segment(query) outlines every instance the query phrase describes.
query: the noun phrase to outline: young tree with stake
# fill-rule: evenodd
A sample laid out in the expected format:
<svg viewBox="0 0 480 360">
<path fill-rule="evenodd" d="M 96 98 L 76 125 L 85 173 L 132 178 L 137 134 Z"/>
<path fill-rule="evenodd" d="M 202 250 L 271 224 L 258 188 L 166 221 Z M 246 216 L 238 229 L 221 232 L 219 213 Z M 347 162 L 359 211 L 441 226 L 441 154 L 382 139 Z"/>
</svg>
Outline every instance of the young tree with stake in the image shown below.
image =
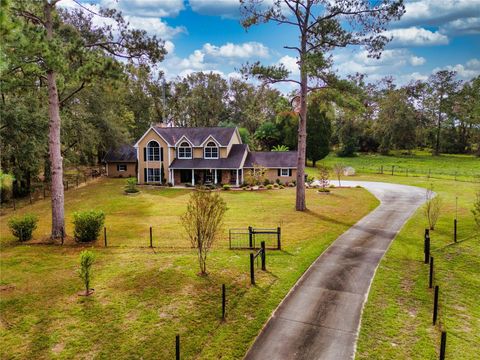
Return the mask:
<svg viewBox="0 0 480 360">
<path fill-rule="evenodd" d="M 294 27 L 298 32 L 299 40 L 297 44 L 283 46 L 296 52 L 300 74 L 300 79 L 289 77 L 290 73 L 283 65 L 264 66 L 258 62 L 245 65 L 242 70 L 243 75 L 251 75 L 266 83 L 277 83 L 286 82 L 298 85 L 300 89 L 296 100 L 299 105 L 298 148 L 296 200 L 296 211 L 306 211 L 304 177 L 305 173 L 307 106 L 307 93 L 327 87 L 345 88 L 347 83 L 338 81 L 331 70 L 332 60 L 331 51 L 336 48 L 351 45 L 359 45 L 364 47 L 370 57 L 379 58 L 385 45 L 390 39 L 382 34 L 390 21 L 400 18 L 404 12 L 403 0 L 381 0 L 374 2 L 367 0 L 274 0 L 272 6 L 267 6 L 264 2 L 256 0 L 240 0 L 243 19 L 242 23 L 245 28 L 262 23 L 272 22 L 281 25 Z"/>
</svg>

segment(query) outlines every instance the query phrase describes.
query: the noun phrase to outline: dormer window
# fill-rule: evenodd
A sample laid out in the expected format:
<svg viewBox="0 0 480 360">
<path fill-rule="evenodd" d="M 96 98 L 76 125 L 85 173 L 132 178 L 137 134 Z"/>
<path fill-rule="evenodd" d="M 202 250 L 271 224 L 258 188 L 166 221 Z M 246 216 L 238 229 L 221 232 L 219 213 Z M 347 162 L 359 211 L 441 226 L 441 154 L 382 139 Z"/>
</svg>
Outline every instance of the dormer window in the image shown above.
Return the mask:
<svg viewBox="0 0 480 360">
<path fill-rule="evenodd" d="M 212 141 L 207 143 L 204 149 L 204 158 L 211 159 L 218 159 L 218 150 L 219 152 L 217 145 L 213 142 Z"/>
<path fill-rule="evenodd" d="M 181 159 L 191 159 L 192 157 L 192 149 L 188 142 L 183 142 L 179 145 L 178 150 L 178 158 Z"/>
</svg>

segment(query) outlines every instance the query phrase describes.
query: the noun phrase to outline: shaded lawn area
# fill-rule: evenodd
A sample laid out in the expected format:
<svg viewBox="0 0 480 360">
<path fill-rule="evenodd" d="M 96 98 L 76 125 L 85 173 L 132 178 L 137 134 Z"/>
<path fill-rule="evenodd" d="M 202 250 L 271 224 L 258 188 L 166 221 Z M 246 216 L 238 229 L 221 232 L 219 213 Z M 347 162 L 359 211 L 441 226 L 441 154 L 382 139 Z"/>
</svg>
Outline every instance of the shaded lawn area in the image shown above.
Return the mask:
<svg viewBox="0 0 480 360">
<path fill-rule="evenodd" d="M 423 234 L 427 223 L 421 207 L 406 224 L 392 244 L 381 263 L 374 278 L 363 314 L 360 334 L 357 346 L 356 359 L 438 359 L 440 340 L 440 326 L 432 327 L 433 291 L 428 288 L 429 265 L 423 263 Z M 435 230 L 431 232 L 432 255 L 435 263 L 435 283 L 440 289 L 440 307 L 439 318 L 441 328 L 447 331 L 446 359 L 477 359 L 480 342 L 480 231 L 476 227 L 471 211 L 476 191 L 480 190 L 480 183 L 466 182 L 384 175 L 362 175 L 353 177 L 343 177 L 347 179 L 399 183 L 427 188 L 432 184 L 434 189 L 443 199 L 442 212 Z M 458 243 L 453 243 L 453 222 L 455 215 L 455 199 L 458 195 Z M 310 168 L 308 172 L 316 173 L 315 169 Z"/>
<path fill-rule="evenodd" d="M 79 253 L 85 247 L 75 246 L 19 245 L 13 242 L 6 225 L 10 215 L 0 217 L 2 246 L 1 257 L 1 302 L 0 357 L 19 359 L 44 358 L 140 358 L 170 359 L 174 357 L 175 334 L 181 334 L 182 359 L 236 359 L 241 358 L 271 313 L 295 282 L 318 255 L 337 237 L 377 205 L 377 200 L 363 189 L 336 189 L 328 196 L 318 194 L 313 190 L 307 191 L 308 213 L 294 212 L 295 189 L 257 192 L 221 192 L 228 205 L 224 235 L 208 258 L 209 277 L 199 277 L 196 253 L 191 250 L 179 223 L 179 215 L 184 212 L 190 190 L 172 189 L 142 189 L 141 195 L 130 197 L 122 194 L 123 180 L 104 179 L 97 183 L 66 193 L 67 232 L 72 235 L 71 212 L 82 209 L 102 209 L 106 212 L 109 242 L 117 247 L 102 248 L 103 240 L 93 246 L 98 257 L 94 269 L 94 295 L 88 298 L 77 296 L 82 286 L 77 274 Z M 228 251 L 227 228 L 248 227 L 282 227 L 283 251 L 267 251 L 267 272 L 256 271 L 257 286 L 249 286 L 248 251 Z M 18 212 L 38 214 L 42 221 L 34 235 L 36 239 L 47 237 L 50 225 L 49 201 L 41 201 Z M 221 283 L 227 285 L 227 321 L 221 322 Z M 151 224 L 154 230 L 155 249 L 136 247 L 148 245 L 148 228 Z"/>
</svg>

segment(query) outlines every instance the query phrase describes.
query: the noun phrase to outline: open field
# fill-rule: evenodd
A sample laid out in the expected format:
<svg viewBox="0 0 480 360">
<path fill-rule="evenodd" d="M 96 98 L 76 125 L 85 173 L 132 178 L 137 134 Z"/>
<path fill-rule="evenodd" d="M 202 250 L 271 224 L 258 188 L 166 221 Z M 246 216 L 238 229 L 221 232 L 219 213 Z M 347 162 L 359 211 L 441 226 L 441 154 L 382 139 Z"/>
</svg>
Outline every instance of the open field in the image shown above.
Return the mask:
<svg viewBox="0 0 480 360">
<path fill-rule="evenodd" d="M 294 189 L 257 192 L 221 192 L 229 206 L 224 229 L 251 226 L 264 227 L 282 226 L 283 251 L 267 251 L 267 273 L 257 272 L 257 286 L 249 285 L 248 252 L 227 250 L 227 237 L 222 237 L 208 260 L 209 277 L 199 277 L 196 256 L 182 232 L 178 217 L 184 211 L 190 190 L 174 189 L 143 189 L 141 194 L 132 197 L 121 194 L 124 180 L 103 179 L 84 187 L 66 193 L 67 233 L 72 234 L 71 220 L 73 211 L 92 208 L 103 209 L 107 214 L 108 240 L 113 247 L 104 249 L 101 241 L 94 245 L 98 258 L 94 268 L 94 295 L 86 299 L 77 295 L 82 286 L 77 274 L 78 255 L 83 246 L 22 245 L 14 243 L 5 225 L 11 213 L 0 218 L 2 247 L 1 256 L 1 300 L 0 355 L 1 359 L 62 358 L 138 358 L 172 359 L 174 352 L 175 334 L 180 333 L 182 359 L 240 359 L 272 311 L 311 262 L 338 236 L 377 205 L 376 199 L 363 189 L 335 189 L 330 196 L 318 195 L 313 189 L 307 192 L 308 213 L 294 212 Z M 49 201 L 39 201 L 18 211 L 35 213 L 42 219 L 34 235 L 36 239 L 47 238 L 50 224 Z M 221 283 L 227 285 L 227 321 L 221 322 Z M 153 226 L 155 249 L 148 249 L 148 226 Z"/>
<path fill-rule="evenodd" d="M 390 182 L 425 187 L 432 185 L 434 189 L 443 199 L 442 212 L 436 230 L 431 232 L 432 246 L 432 255 L 435 259 L 435 283 L 440 289 L 440 326 L 432 327 L 433 292 L 428 289 L 428 265 L 423 263 L 423 236 L 426 220 L 421 209 L 410 219 L 394 241 L 378 268 L 363 315 L 356 359 L 437 359 L 440 341 L 440 328 L 447 331 L 447 350 L 446 355 L 448 359 L 477 359 L 480 342 L 480 304 L 478 300 L 480 289 L 480 232 L 475 227 L 471 211 L 475 191 L 480 190 L 480 183 L 466 182 L 418 177 L 364 174 L 348 179 Z M 455 214 L 455 199 L 458 195 L 458 244 L 453 244 L 453 221 Z M 476 171 L 479 160 L 473 158 L 465 171 Z M 363 162 L 362 157 L 350 159 L 353 167 L 360 169 Z M 310 168 L 308 173 L 315 174 L 317 170 Z"/>
<path fill-rule="evenodd" d="M 396 176 L 421 177 L 428 177 L 432 178 L 465 181 L 480 181 L 480 158 L 467 155 L 450 155 L 432 156 L 431 153 L 418 151 L 411 154 L 413 155 L 404 155 L 398 154 L 390 156 L 375 154 L 363 154 L 356 157 L 348 158 L 340 158 L 333 154 L 316 163 L 331 166 L 336 163 L 354 167 L 357 171 L 363 174 L 379 174 L 383 169 L 383 173 L 391 175 L 393 166 L 393 172 Z"/>
</svg>

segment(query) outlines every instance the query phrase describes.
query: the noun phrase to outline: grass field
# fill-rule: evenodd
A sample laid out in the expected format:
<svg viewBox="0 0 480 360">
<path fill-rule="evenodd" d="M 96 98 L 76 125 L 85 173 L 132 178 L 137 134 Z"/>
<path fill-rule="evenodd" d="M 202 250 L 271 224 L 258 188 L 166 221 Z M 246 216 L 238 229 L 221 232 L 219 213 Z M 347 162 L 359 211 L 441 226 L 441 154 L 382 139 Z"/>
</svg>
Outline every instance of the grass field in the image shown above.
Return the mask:
<svg viewBox="0 0 480 360">
<path fill-rule="evenodd" d="M 379 267 L 373 282 L 363 316 L 356 357 L 358 359 L 437 359 L 440 341 L 440 329 L 447 330 L 447 359 L 477 359 L 480 342 L 480 303 L 477 298 L 480 293 L 480 232 L 475 227 L 471 210 L 475 192 L 480 190 L 480 183 L 457 181 L 420 177 L 367 174 L 361 172 L 361 165 L 370 160 L 359 157 L 350 159 L 350 165 L 360 170 L 360 174 L 352 178 L 356 180 L 369 180 L 398 183 L 428 188 L 432 184 L 434 189 L 443 199 L 442 213 L 435 230 L 431 232 L 432 246 L 432 255 L 435 259 L 435 283 L 440 289 L 440 325 L 432 327 L 433 292 L 428 289 L 428 265 L 423 263 L 423 236 L 426 220 L 421 209 L 410 219 L 394 241 Z M 477 173 L 479 159 L 466 157 L 463 162 L 464 172 Z M 453 244 L 453 220 L 455 216 L 456 198 L 458 196 L 458 244 Z M 441 157 L 430 160 L 432 164 L 442 165 Z M 326 160 L 332 163 L 339 159 L 333 157 Z M 310 168 L 308 173 L 315 174 L 317 170 Z M 445 169 L 450 166 L 446 162 Z"/>
<path fill-rule="evenodd" d="M 82 286 L 77 274 L 79 253 L 84 246 L 26 245 L 14 243 L 6 225 L 11 213 L 0 217 L 1 255 L 0 359 L 85 359 L 89 358 L 122 359 L 170 359 L 174 358 L 175 334 L 180 334 L 182 359 L 240 359 L 273 310 L 312 261 L 338 236 L 377 205 L 377 200 L 363 189 L 335 189 L 329 196 L 319 195 L 313 190 L 307 191 L 308 213 L 294 212 L 294 189 L 257 192 L 221 192 L 228 206 L 224 230 L 252 225 L 259 227 L 282 227 L 283 251 L 268 251 L 267 256 L 267 272 L 257 271 L 257 286 L 249 285 L 248 251 L 228 251 L 227 237 L 223 236 L 209 257 L 208 263 L 209 277 L 199 277 L 195 252 L 191 250 L 179 224 L 179 215 L 184 212 L 190 191 L 178 189 L 145 189 L 137 196 L 126 196 L 121 192 L 125 180 L 103 179 L 90 185 L 66 192 L 67 233 L 72 234 L 71 220 L 73 211 L 92 208 L 104 210 L 107 214 L 108 242 L 112 247 L 104 249 L 102 240 L 92 245 L 97 255 L 93 284 L 96 294 L 87 298 L 77 296 Z M 16 212 L 36 214 L 42 219 L 34 235 L 36 241 L 48 237 L 50 222 L 50 202 L 43 200 Z M 220 288 L 224 282 L 227 288 L 227 320 L 222 323 Z M 153 227 L 155 249 L 148 249 L 149 226 Z"/>
<path fill-rule="evenodd" d="M 333 154 L 328 156 L 317 164 L 321 163 L 331 167 L 334 163 L 340 163 L 346 166 L 352 166 L 359 172 L 363 174 L 376 174 L 380 173 L 383 166 L 383 173 L 391 175 L 393 166 L 393 173 L 397 176 L 424 177 L 430 176 L 431 178 L 466 181 L 480 181 L 480 158 L 466 155 L 450 155 L 432 156 L 430 153 L 417 151 L 409 155 L 401 155 L 400 153 L 390 156 L 375 154 L 365 154 L 350 158 L 340 158 Z"/>
</svg>

